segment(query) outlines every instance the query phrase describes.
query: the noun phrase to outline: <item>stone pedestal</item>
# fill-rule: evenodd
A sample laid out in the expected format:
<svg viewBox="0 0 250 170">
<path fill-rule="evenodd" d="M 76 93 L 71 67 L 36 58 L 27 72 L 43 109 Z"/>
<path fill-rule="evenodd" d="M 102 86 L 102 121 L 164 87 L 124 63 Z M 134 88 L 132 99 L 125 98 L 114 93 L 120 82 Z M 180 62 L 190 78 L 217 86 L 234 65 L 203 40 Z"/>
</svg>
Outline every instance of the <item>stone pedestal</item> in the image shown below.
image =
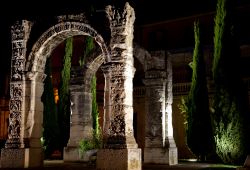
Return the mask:
<svg viewBox="0 0 250 170">
<path fill-rule="evenodd" d="M 22 167 L 26 168 L 31 167 L 42 167 L 43 165 L 43 152 L 41 148 L 25 148 L 11 149 L 5 148 L 1 150 L 1 168 L 10 168 L 8 167 L 14 168 L 18 168 Z"/>
<path fill-rule="evenodd" d="M 69 162 L 80 161 L 81 159 L 80 157 L 79 148 L 76 147 L 78 146 L 74 146 L 70 147 L 72 146 L 68 146 L 64 148 L 64 153 L 63 160 L 67 162 Z"/>
<path fill-rule="evenodd" d="M 5 149 L 1 149 L 1 162 L 0 167 L 3 168 L 10 168 L 8 167 L 17 168 L 24 167 L 25 157 L 25 149 L 9 149 L 3 148 Z"/>
<path fill-rule="evenodd" d="M 177 155 L 178 155 L 176 146 L 175 148 L 144 148 L 144 161 L 145 163 L 162 164 L 174 165 L 178 164 L 178 159 Z"/>
<path fill-rule="evenodd" d="M 141 149 L 137 148 L 129 148 L 125 149 L 102 149 L 97 152 L 97 169 L 100 170 L 141 170 Z"/>
</svg>

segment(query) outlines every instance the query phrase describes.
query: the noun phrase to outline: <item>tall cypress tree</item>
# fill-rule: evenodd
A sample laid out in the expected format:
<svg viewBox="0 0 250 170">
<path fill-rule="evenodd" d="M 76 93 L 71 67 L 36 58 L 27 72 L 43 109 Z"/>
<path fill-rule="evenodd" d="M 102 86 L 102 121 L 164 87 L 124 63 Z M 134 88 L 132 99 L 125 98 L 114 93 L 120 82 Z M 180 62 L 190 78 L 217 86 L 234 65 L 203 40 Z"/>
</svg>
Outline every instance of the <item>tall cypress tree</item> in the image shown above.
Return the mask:
<svg viewBox="0 0 250 170">
<path fill-rule="evenodd" d="M 59 110 L 58 108 L 60 118 L 59 123 L 60 121 L 61 137 L 62 142 L 62 147 L 66 146 L 69 138 L 70 128 L 70 102 L 69 85 L 70 77 L 71 65 L 71 61 L 73 49 L 73 37 L 69 37 L 71 38 L 66 39 L 65 53 L 63 63 L 63 68 L 61 72 L 61 78 L 59 90 Z"/>
<path fill-rule="evenodd" d="M 213 68 L 212 68 L 215 87 L 215 92 L 213 102 L 213 108 L 214 112 L 213 117 L 215 139 L 216 145 L 216 151 L 218 155 L 224 163 L 242 163 L 246 157 L 248 149 L 247 148 L 248 142 L 247 133 L 249 133 L 249 129 L 246 121 L 250 121 L 247 114 L 247 101 L 245 96 L 247 95 L 246 91 L 244 92 L 243 84 L 240 77 L 239 68 L 240 49 L 238 44 L 234 22 L 234 13 L 233 9 L 236 5 L 234 0 L 218 0 L 215 20 L 214 35 L 214 53 Z"/>
<path fill-rule="evenodd" d="M 194 24 L 194 30 L 195 46 L 193 54 L 192 71 L 193 69 L 192 76 L 192 82 L 190 91 L 188 96 L 188 100 L 187 133 L 187 143 L 192 152 L 201 160 L 205 160 L 207 156 L 212 153 L 214 146 L 212 130 L 211 122 L 211 118 L 209 108 L 208 91 L 207 87 L 206 74 L 205 64 L 202 45 L 201 40 L 200 28 L 198 20 Z"/>
<path fill-rule="evenodd" d="M 55 102 L 54 98 L 54 94 L 52 82 L 51 60 L 51 58 L 48 58 L 46 62 L 45 71 L 45 73 L 47 76 L 44 82 L 44 90 L 43 94 L 41 98 L 44 105 L 43 120 L 43 146 L 45 150 L 45 158 L 48 158 L 55 150 L 59 149 L 58 145 L 59 139 L 59 129 L 57 117 L 57 111 Z"/>
</svg>

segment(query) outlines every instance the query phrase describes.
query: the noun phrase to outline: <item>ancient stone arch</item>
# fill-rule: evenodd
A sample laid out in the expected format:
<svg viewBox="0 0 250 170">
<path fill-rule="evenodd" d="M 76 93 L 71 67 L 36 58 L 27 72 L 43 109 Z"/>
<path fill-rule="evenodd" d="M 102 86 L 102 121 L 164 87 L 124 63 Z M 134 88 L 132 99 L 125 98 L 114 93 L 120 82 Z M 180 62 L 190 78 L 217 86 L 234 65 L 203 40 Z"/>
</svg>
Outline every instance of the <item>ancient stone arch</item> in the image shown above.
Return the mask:
<svg viewBox="0 0 250 170">
<path fill-rule="evenodd" d="M 10 93 L 11 98 L 10 101 L 10 118 L 9 135 L 5 147 L 11 149 L 15 149 L 15 151 L 9 150 L 7 151 L 13 151 L 14 157 L 16 156 L 22 159 L 28 159 L 26 160 L 20 160 L 20 164 L 14 164 L 17 166 L 37 166 L 41 164 L 42 160 L 42 153 L 40 140 L 42 129 L 42 125 L 43 105 L 41 101 L 41 96 L 43 92 L 43 82 L 46 76 L 44 73 L 44 69 L 47 58 L 56 46 L 69 37 L 77 35 L 87 35 L 93 37 L 94 39 L 100 47 L 102 56 L 100 61 L 98 63 L 98 56 L 94 62 L 97 66 L 101 62 L 106 62 L 110 61 L 110 56 L 103 38 L 89 25 L 85 23 L 79 17 L 77 21 L 68 21 L 60 22 L 53 26 L 43 33 L 33 47 L 28 57 L 26 53 L 27 49 L 27 43 L 32 26 L 31 22 L 25 20 L 19 21 L 12 26 L 12 51 Z M 86 71 L 90 70 L 95 67 L 91 67 Z M 92 70 L 92 72 L 97 70 Z M 3 161 L 1 162 L 8 163 Z"/>
<path fill-rule="evenodd" d="M 44 72 L 45 63 L 50 54 L 57 45 L 69 37 L 77 35 L 83 35 L 92 36 L 99 45 L 99 51 L 95 51 L 83 67 L 75 67 L 72 71 L 72 78 L 70 82 L 70 86 L 72 106 L 72 124 L 69 142 L 64 151 L 67 160 L 79 160 L 76 146 L 80 138 L 86 138 L 90 137 L 91 121 L 91 103 L 90 80 L 100 66 L 104 74 L 105 82 L 104 96 L 103 149 L 98 150 L 97 155 L 97 169 L 112 169 L 141 170 L 141 149 L 139 149 L 134 137 L 133 120 L 133 79 L 135 70 L 133 56 L 136 56 L 143 66 L 145 72 L 146 98 L 146 135 L 145 139 L 144 160 L 147 163 L 154 163 L 177 164 L 177 149 L 173 139 L 171 119 L 172 112 L 171 108 L 172 102 L 172 75 L 170 62 L 165 62 L 165 53 L 161 51 L 157 51 L 150 54 L 139 47 L 133 47 L 133 28 L 135 17 L 134 9 L 126 2 L 123 9 L 108 5 L 106 8 L 106 12 L 110 25 L 110 30 L 111 36 L 109 47 L 107 47 L 101 35 L 96 32 L 86 21 L 83 15 L 58 16 L 58 23 L 48 29 L 38 40 L 33 46 L 28 56 L 27 51 L 27 44 L 32 27 L 32 22 L 24 20 L 18 22 L 12 26 L 12 49 L 11 68 L 10 95 L 10 116 L 9 135 L 5 147 L 1 152 L 1 167 L 31 167 L 42 166 L 43 157 L 40 139 L 41 135 L 43 107 L 41 100 L 41 96 L 43 92 L 43 82 L 46 76 Z M 82 136 L 76 132 L 84 132 Z M 85 109 L 79 109 L 82 104 Z M 145 52 L 140 54 L 140 50 Z"/>
<path fill-rule="evenodd" d="M 41 96 L 43 92 L 43 82 L 45 78 L 44 69 L 47 58 L 56 46 L 67 38 L 76 35 L 85 35 L 92 36 L 99 45 L 101 50 L 101 56 L 95 58 L 84 72 L 87 81 L 90 78 L 102 62 L 104 62 L 103 68 L 105 76 L 105 102 L 104 145 L 104 149 L 99 152 L 97 158 L 97 166 L 107 169 L 109 169 L 106 158 L 113 162 L 118 158 L 111 156 L 115 153 L 124 155 L 115 168 L 120 169 L 130 169 L 132 165 L 136 169 L 141 169 L 141 153 L 134 139 L 132 123 L 133 116 L 132 95 L 132 80 L 134 74 L 132 48 L 133 34 L 133 25 L 135 17 L 133 8 L 126 2 L 124 9 L 117 9 L 113 6 L 107 6 L 106 11 L 110 23 L 111 35 L 110 51 L 108 51 L 103 39 L 94 29 L 84 22 L 85 18 L 81 15 L 77 16 L 62 16 L 58 17 L 58 23 L 47 30 L 38 40 L 34 45 L 29 55 L 27 53 L 27 44 L 32 27 L 32 22 L 24 20 L 18 22 L 12 26 L 12 48 L 10 94 L 10 118 L 9 135 L 5 147 L 1 153 L 1 167 L 29 167 L 42 166 L 43 157 L 40 139 L 41 136 L 43 105 L 41 101 Z M 89 97 L 88 88 L 88 84 L 83 84 L 74 89 L 74 79 L 72 79 L 71 86 L 71 92 L 78 92 L 83 89 Z M 132 164 L 136 161 L 136 167 Z M 73 98 L 77 96 L 78 95 L 73 95 Z"/>
</svg>

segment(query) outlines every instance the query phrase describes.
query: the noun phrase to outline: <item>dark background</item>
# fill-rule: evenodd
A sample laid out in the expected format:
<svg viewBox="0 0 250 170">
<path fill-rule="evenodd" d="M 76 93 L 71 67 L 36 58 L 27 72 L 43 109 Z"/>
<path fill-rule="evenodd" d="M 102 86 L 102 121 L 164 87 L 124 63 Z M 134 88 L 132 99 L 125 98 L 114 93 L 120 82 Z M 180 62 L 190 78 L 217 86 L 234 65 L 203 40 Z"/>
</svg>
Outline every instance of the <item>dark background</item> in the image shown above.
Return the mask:
<svg viewBox="0 0 250 170">
<path fill-rule="evenodd" d="M 47 24 L 48 19 L 53 18 L 54 16 L 66 14 L 77 14 L 86 11 L 90 11 L 92 5 L 94 8 L 96 13 L 100 13 L 100 15 L 105 16 L 104 11 L 106 4 L 114 4 L 119 7 L 123 7 L 125 1 L 121 0 L 73 0 L 63 1 L 55 0 L 35 1 L 37 0 L 29 1 L 12 1 L 1 1 L 0 6 L 1 25 L 0 26 L 0 56 L 1 60 L 0 65 L 0 82 L 2 82 L 6 74 L 10 72 L 11 44 L 10 26 L 17 20 L 25 19 L 42 23 L 40 26 L 42 27 Z M 135 23 L 135 27 L 139 28 L 141 26 L 147 24 L 187 17 L 204 13 L 215 12 L 217 0 L 156 0 L 152 1 L 146 0 L 129 0 L 130 5 L 135 9 L 135 14 L 136 18 Z M 241 30 L 241 42 L 250 42 L 250 27 L 248 26 L 250 21 L 250 0 L 237 0 L 237 8 L 243 11 L 240 22 Z M 101 21 L 97 19 L 97 24 Z M 193 35 L 189 36 L 193 38 Z"/>
</svg>

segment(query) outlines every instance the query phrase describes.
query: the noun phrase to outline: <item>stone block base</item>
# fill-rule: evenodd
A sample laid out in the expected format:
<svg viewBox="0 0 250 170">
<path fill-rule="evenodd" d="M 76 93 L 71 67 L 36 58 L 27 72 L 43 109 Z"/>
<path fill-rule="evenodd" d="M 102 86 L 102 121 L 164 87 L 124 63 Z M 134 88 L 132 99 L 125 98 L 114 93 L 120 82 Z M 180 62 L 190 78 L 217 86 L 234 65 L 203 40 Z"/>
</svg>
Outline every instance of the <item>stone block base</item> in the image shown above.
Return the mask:
<svg viewBox="0 0 250 170">
<path fill-rule="evenodd" d="M 43 161 L 44 157 L 43 156 L 43 152 L 41 148 L 25 148 L 13 149 L 3 148 L 1 151 L 1 168 L 22 168 L 35 167 L 39 167 L 43 166 Z"/>
<path fill-rule="evenodd" d="M 80 153 L 79 148 L 77 147 L 65 147 L 64 150 L 64 161 L 69 162 L 87 162 L 91 161 L 93 155 L 95 155 L 97 151 L 97 149 L 90 150 L 85 152 L 86 153 Z"/>
<path fill-rule="evenodd" d="M 102 149 L 97 152 L 97 165 L 96 163 L 97 170 L 140 170 L 142 169 L 141 156 L 141 149 L 137 148 L 127 148 L 125 149 Z"/>
<path fill-rule="evenodd" d="M 75 147 L 65 147 L 64 149 L 63 160 L 66 161 L 72 162 L 76 161 L 80 161 L 81 160 L 80 155 L 79 148 Z"/>
<path fill-rule="evenodd" d="M 175 147 L 173 148 L 144 148 L 144 163 L 161 164 L 175 165 L 178 164 L 178 157 L 177 148 Z"/>
<path fill-rule="evenodd" d="M 25 151 L 24 147 L 23 149 L 8 149 L 4 148 L 2 149 L 1 150 L 1 161 L 0 165 L 1 165 L 0 167 L 3 168 L 24 168 L 25 156 Z"/>
</svg>

